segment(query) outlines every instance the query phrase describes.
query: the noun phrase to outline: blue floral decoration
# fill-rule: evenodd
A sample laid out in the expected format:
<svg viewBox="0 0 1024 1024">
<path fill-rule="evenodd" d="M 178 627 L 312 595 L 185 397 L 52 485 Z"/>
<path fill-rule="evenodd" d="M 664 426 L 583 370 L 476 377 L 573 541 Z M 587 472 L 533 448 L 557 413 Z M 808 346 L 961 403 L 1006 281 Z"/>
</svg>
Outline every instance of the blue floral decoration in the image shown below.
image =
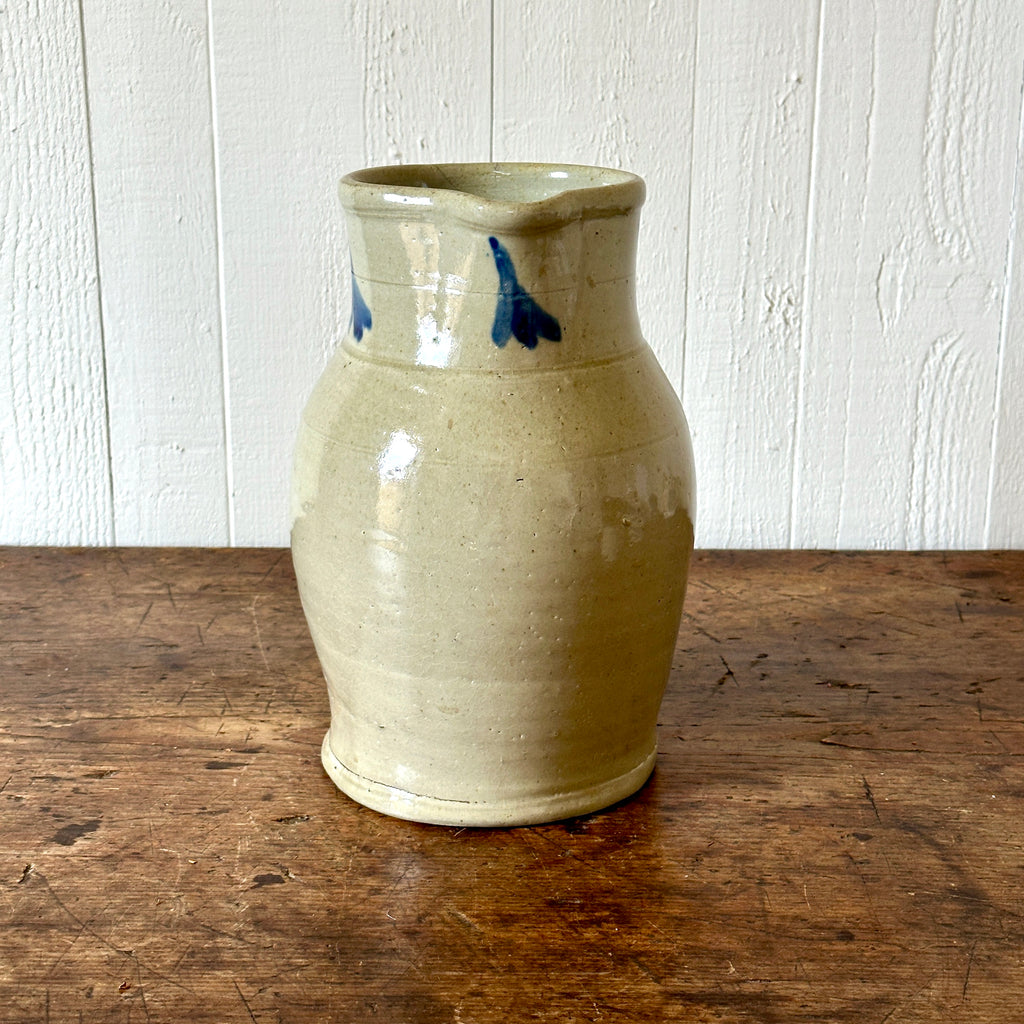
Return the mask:
<svg viewBox="0 0 1024 1024">
<path fill-rule="evenodd" d="M 499 292 L 492 332 L 492 341 L 499 347 L 504 347 L 513 334 L 521 344 L 530 349 L 536 348 L 541 337 L 554 342 L 561 341 L 561 329 L 558 320 L 540 307 L 518 282 L 513 263 L 508 252 L 494 236 L 489 239 L 499 277 Z"/>
<path fill-rule="evenodd" d="M 359 289 L 353 271 L 351 280 L 352 296 L 352 331 L 357 342 L 362 340 L 364 331 L 372 328 L 372 315 Z"/>
</svg>

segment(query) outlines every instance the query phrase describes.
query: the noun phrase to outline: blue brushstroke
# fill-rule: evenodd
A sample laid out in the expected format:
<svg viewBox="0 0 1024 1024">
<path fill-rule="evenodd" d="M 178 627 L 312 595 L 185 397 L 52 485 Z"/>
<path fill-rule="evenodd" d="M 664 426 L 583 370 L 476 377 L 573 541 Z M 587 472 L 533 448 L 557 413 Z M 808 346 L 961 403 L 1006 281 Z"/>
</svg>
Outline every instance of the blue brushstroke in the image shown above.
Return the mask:
<svg viewBox="0 0 1024 1024">
<path fill-rule="evenodd" d="M 556 342 L 561 340 L 561 330 L 558 320 L 542 309 L 518 282 L 512 261 L 508 252 L 494 236 L 489 238 L 499 277 L 499 288 L 498 299 L 492 331 L 492 339 L 497 347 L 504 347 L 513 334 L 521 344 L 530 349 L 536 348 L 540 337 Z"/>
<path fill-rule="evenodd" d="M 357 342 L 362 340 L 364 330 L 372 329 L 372 315 L 359 289 L 353 271 L 351 280 L 352 290 L 352 331 Z"/>
</svg>

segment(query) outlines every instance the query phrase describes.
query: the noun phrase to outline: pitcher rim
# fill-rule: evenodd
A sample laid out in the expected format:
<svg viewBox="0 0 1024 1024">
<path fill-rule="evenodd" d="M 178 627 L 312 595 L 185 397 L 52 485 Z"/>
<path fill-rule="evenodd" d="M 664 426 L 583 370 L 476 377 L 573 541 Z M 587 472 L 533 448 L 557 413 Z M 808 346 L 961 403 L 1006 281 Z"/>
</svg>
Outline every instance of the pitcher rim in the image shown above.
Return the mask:
<svg viewBox="0 0 1024 1024">
<path fill-rule="evenodd" d="M 445 163 L 380 165 L 353 171 L 339 181 L 339 196 L 345 210 L 358 215 L 419 219 L 445 216 L 476 228 L 524 233 L 554 228 L 578 220 L 603 218 L 628 214 L 642 205 L 646 192 L 643 179 L 632 172 L 608 167 L 569 163 L 523 162 L 455 162 Z"/>
</svg>

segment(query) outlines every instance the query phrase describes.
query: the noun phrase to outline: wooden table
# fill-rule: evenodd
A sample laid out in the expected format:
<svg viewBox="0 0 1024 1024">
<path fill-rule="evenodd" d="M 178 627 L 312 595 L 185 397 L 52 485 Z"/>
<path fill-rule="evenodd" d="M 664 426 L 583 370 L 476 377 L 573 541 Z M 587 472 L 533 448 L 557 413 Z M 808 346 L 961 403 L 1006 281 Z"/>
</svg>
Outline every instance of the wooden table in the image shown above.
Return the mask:
<svg viewBox="0 0 1024 1024">
<path fill-rule="evenodd" d="M 1024 1015 L 1024 554 L 701 553 L 697 558 L 661 728 L 661 757 L 653 781 L 632 801 L 582 820 L 511 830 L 454 829 L 392 821 L 337 793 L 319 765 L 318 748 L 328 720 L 326 694 L 297 599 L 290 559 L 282 550 L 69 550 L 0 548 L 0 1020 L 25 1021 L 351 1022 L 692 1021 L 793 1022 L 1021 1021 Z"/>
</svg>

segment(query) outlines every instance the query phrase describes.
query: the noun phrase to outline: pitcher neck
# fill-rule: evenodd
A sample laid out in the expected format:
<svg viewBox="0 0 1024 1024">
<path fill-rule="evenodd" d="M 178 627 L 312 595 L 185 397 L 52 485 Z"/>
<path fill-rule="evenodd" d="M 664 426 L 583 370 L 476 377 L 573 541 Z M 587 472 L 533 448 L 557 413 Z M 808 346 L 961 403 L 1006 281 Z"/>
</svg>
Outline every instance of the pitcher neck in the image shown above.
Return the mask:
<svg viewBox="0 0 1024 1024">
<path fill-rule="evenodd" d="M 348 351 L 365 357 L 424 366 L 501 371 L 551 367 L 613 358 L 642 346 L 635 301 L 635 252 L 643 184 L 636 176 L 593 168 L 554 169 L 549 165 L 448 165 L 426 168 L 384 168 L 348 176 L 340 189 L 347 214 L 352 265 L 353 317 L 344 343 Z M 474 187 L 471 193 L 447 184 L 435 188 L 439 180 Z"/>
</svg>

